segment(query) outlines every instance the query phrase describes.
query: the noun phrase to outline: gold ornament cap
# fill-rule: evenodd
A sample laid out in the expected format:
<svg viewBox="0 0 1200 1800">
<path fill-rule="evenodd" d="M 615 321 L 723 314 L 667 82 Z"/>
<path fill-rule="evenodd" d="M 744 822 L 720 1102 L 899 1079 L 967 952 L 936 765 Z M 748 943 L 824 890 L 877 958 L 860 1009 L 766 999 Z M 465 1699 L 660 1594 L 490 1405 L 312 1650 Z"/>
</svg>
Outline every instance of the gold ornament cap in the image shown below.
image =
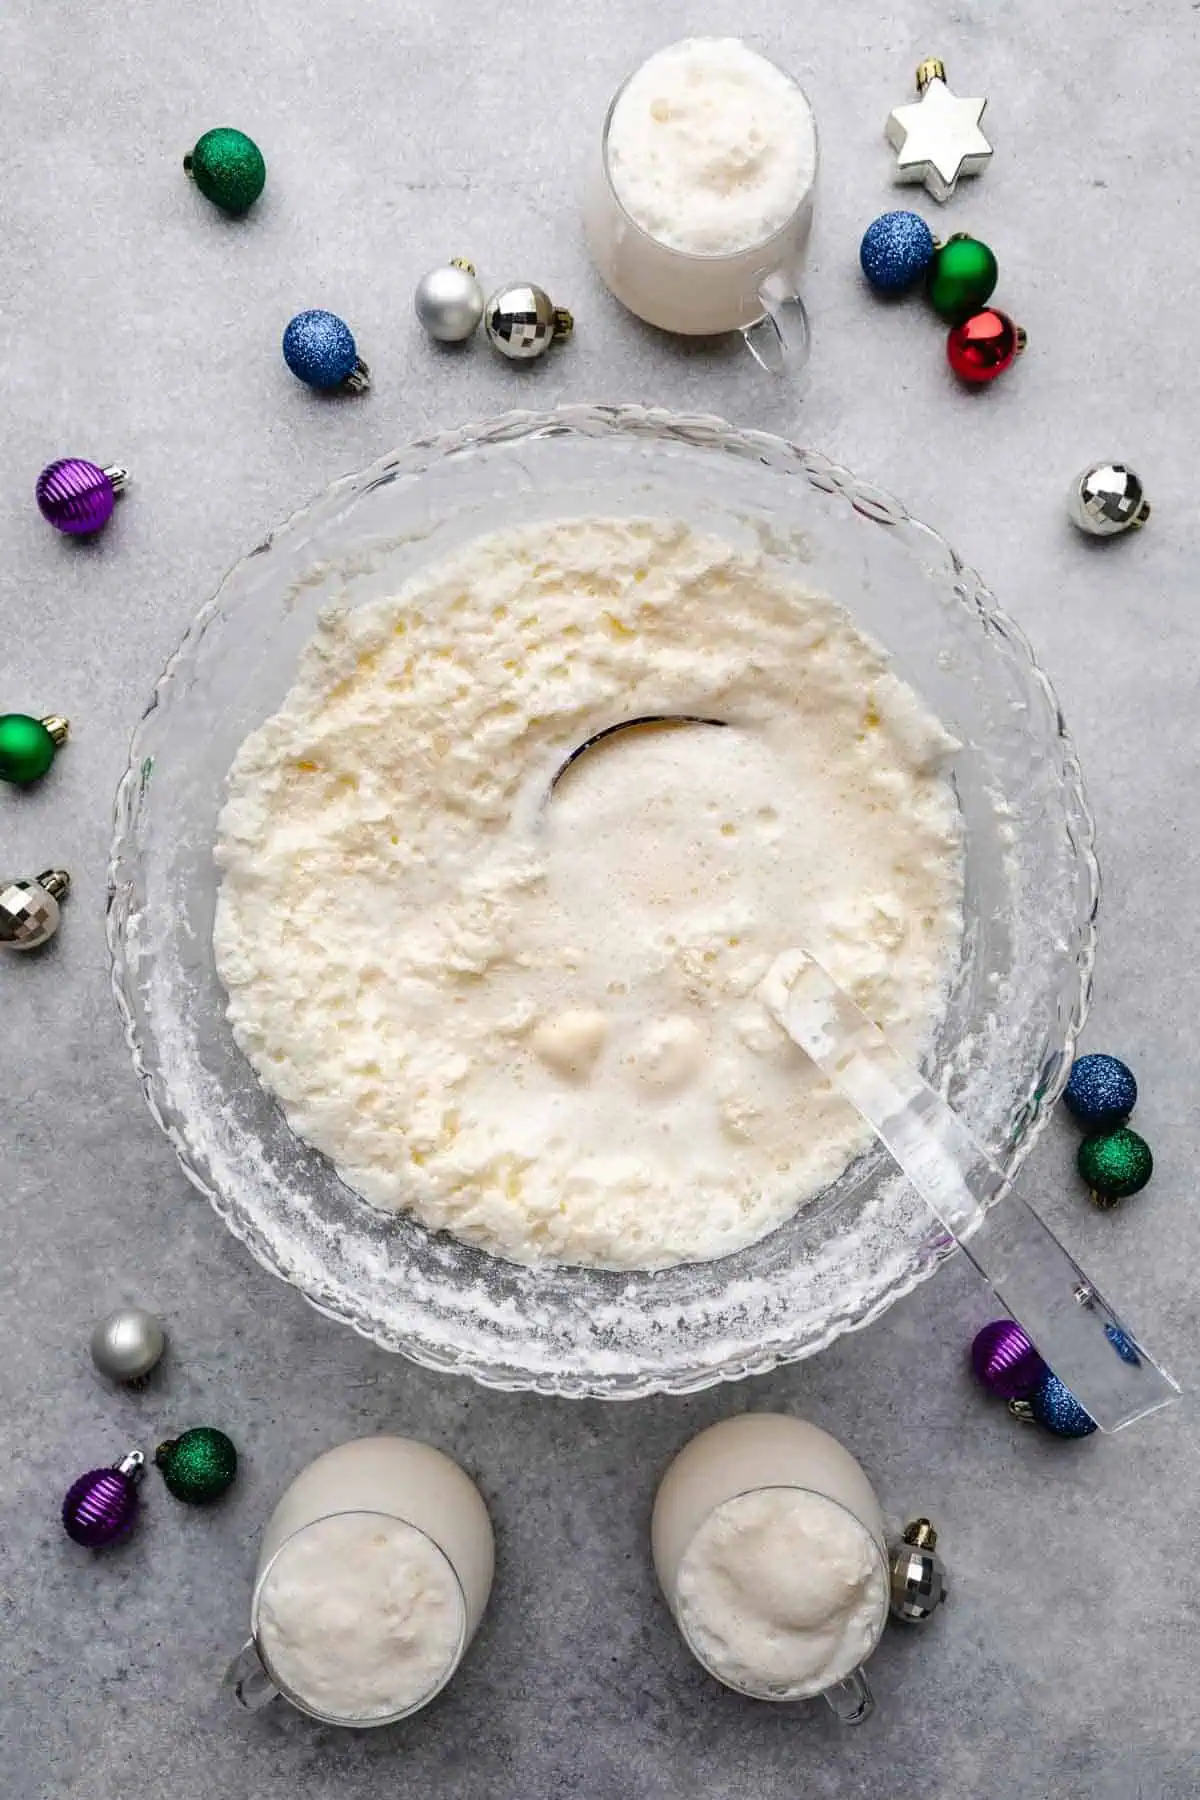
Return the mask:
<svg viewBox="0 0 1200 1800">
<path fill-rule="evenodd" d="M 931 57 L 923 60 L 918 66 L 916 73 L 916 85 L 918 93 L 923 93 L 931 81 L 938 80 L 944 84 L 946 80 L 946 69 L 944 64 L 939 58 Z"/>
<path fill-rule="evenodd" d="M 454 267 L 466 273 L 471 276 L 475 276 L 477 272 L 474 264 L 466 258 L 458 257 L 454 257 L 450 259 L 450 266 Z"/>
<path fill-rule="evenodd" d="M 56 900 L 62 898 L 70 888 L 71 878 L 68 872 L 62 869 L 51 869 L 40 874 L 37 878 L 37 883 Z"/>
<path fill-rule="evenodd" d="M 65 742 L 69 733 L 69 722 L 65 717 L 58 715 L 49 715 L 42 718 L 40 722 L 49 734 L 57 747 L 61 747 Z"/>
<path fill-rule="evenodd" d="M 554 307 L 554 336 L 555 340 L 565 339 L 572 334 L 574 327 L 574 318 L 570 310 L 560 307 Z"/>
<path fill-rule="evenodd" d="M 931 1522 L 926 1518 L 919 1518 L 906 1526 L 903 1532 L 903 1542 L 919 1549 L 934 1550 L 937 1542 L 937 1533 Z"/>
</svg>

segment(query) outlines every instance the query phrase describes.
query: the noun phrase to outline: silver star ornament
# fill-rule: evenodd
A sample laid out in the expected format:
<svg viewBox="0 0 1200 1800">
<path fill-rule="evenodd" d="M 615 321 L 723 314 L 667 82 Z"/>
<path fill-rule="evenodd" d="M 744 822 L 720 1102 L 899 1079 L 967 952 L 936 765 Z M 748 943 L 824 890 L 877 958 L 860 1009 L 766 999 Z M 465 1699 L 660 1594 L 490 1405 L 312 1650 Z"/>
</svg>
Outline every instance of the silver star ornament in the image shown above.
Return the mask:
<svg viewBox="0 0 1200 1800">
<path fill-rule="evenodd" d="M 986 103 L 985 98 L 961 98 L 947 87 L 945 66 L 931 57 L 917 69 L 916 84 L 920 98 L 915 103 L 895 108 L 888 117 L 885 134 L 897 152 L 896 180 L 923 183 L 933 199 L 943 203 L 954 193 L 959 177 L 983 172 L 994 153 L 980 126 Z"/>
</svg>

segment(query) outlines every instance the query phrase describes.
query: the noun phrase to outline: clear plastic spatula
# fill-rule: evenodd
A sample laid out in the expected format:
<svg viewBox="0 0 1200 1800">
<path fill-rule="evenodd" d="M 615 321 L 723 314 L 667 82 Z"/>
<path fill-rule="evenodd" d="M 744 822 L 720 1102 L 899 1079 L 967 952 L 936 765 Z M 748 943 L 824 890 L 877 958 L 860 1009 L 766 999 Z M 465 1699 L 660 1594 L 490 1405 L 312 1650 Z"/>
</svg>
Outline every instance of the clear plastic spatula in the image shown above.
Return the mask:
<svg viewBox="0 0 1200 1800">
<path fill-rule="evenodd" d="M 1180 1388 L 1122 1321 L 1033 1208 L 1011 1191 L 1003 1171 L 954 1112 L 812 956 L 798 949 L 779 956 L 759 989 L 758 996 L 782 1028 L 869 1123 L 918 1194 L 991 1287 L 1005 1311 L 1022 1325 L 1040 1354 L 1103 1431 L 1112 1433 L 1178 1399 Z"/>
</svg>

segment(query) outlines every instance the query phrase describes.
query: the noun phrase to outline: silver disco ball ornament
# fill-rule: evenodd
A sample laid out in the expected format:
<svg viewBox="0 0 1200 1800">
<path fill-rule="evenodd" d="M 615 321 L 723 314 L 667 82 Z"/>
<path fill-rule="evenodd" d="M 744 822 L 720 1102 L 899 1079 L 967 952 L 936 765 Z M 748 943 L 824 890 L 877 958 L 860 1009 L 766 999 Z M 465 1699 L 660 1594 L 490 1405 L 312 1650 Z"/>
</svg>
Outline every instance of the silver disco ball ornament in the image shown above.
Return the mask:
<svg viewBox="0 0 1200 1800">
<path fill-rule="evenodd" d="M 936 1553 L 937 1533 L 928 1519 L 919 1519 L 906 1526 L 901 1542 L 890 1555 L 890 1608 L 893 1617 L 906 1624 L 919 1626 L 925 1624 L 946 1599 L 949 1584 L 942 1558 Z"/>
<path fill-rule="evenodd" d="M 49 870 L 35 880 L 19 880 L 0 885 L 0 947 L 17 951 L 31 951 L 39 948 L 53 937 L 60 923 L 59 901 L 69 889 L 70 878 L 65 870 Z"/>
<path fill-rule="evenodd" d="M 532 284 L 517 284 L 498 290 L 488 302 L 485 313 L 485 328 L 489 341 L 496 350 L 510 360 L 527 361 L 539 358 L 556 342 L 569 336 L 574 326 L 573 316 L 567 309 L 556 307 L 542 288 Z"/>
<path fill-rule="evenodd" d="M 1068 510 L 1072 522 L 1085 534 L 1101 537 L 1118 535 L 1143 525 L 1149 517 L 1151 509 L 1145 499 L 1141 479 L 1131 468 L 1119 463 L 1099 462 L 1088 467 L 1077 479 L 1068 498 Z"/>
</svg>

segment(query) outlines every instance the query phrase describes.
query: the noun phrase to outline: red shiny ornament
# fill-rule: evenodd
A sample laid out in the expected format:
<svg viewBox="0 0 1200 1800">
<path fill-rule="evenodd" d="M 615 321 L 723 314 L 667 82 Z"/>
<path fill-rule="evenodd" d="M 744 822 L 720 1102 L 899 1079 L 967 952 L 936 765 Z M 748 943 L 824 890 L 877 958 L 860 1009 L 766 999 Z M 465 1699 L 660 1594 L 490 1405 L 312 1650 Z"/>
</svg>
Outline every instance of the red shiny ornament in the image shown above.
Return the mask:
<svg viewBox="0 0 1200 1800">
<path fill-rule="evenodd" d="M 955 374 L 966 383 L 979 384 L 990 382 L 1005 371 L 1025 347 L 1027 334 L 1004 313 L 990 307 L 982 310 L 951 330 L 947 339 L 947 358 Z"/>
</svg>

